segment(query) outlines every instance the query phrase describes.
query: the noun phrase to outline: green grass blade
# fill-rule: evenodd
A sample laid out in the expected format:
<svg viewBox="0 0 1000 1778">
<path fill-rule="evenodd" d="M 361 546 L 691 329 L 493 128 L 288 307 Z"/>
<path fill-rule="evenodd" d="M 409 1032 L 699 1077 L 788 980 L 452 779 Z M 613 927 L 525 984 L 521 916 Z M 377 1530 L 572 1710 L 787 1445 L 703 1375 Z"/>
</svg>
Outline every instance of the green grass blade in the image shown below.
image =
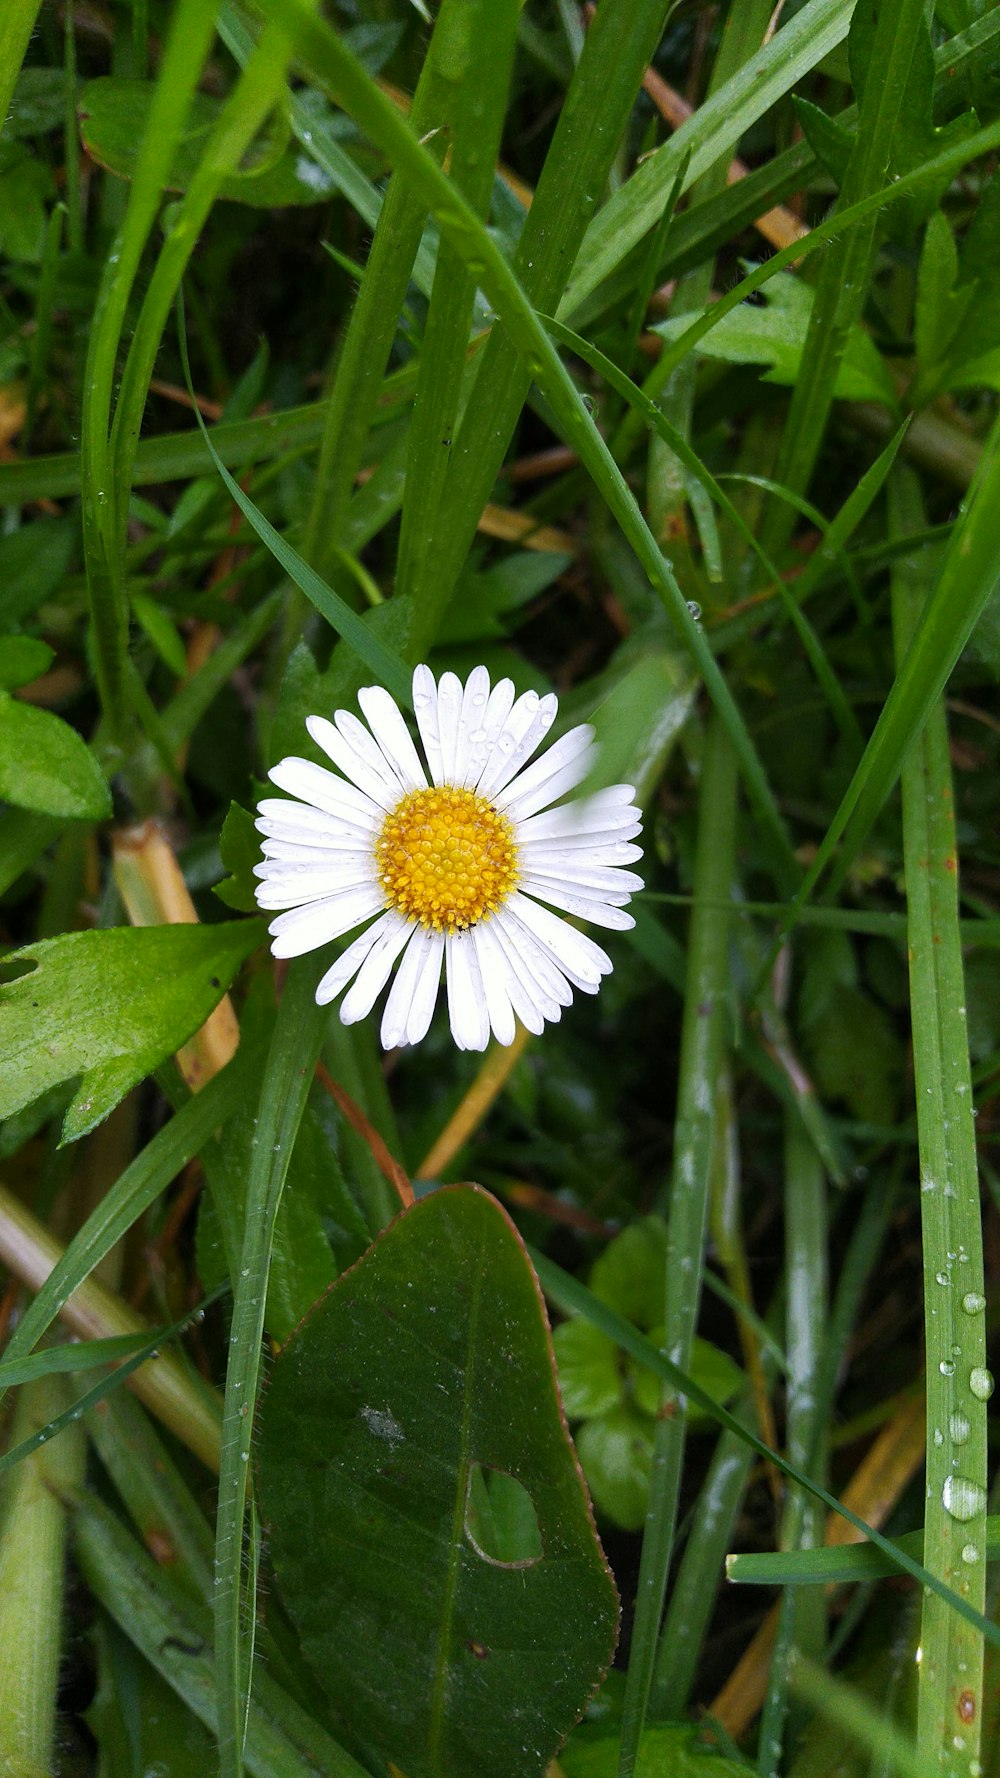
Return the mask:
<svg viewBox="0 0 1000 1778">
<path fill-rule="evenodd" d="M 122 1358 L 131 1356 L 147 1344 L 143 1335 L 115 1336 L 50 1348 L 20 1360 L 0 1359 L 0 1387 L 5 1389 L 23 1384 L 42 1376 L 57 1374 L 72 1374 L 98 1368 Z"/>
<path fill-rule="evenodd" d="M 218 1710 L 208 1615 L 194 1600 L 182 1600 L 165 1586 L 162 1570 L 110 1510 L 91 1493 L 72 1500 L 75 1545 L 82 1570 L 96 1598 L 193 1713 L 213 1731 L 218 1728 Z M 250 1706 L 247 1728 L 247 1765 L 254 1778 L 316 1778 L 317 1770 L 331 1778 L 368 1778 L 367 1772 L 327 1734 L 323 1727 L 265 1673 Z"/>
<path fill-rule="evenodd" d="M 444 232 L 476 271 L 477 279 L 501 318 L 512 343 L 551 404 L 568 441 L 577 449 L 673 620 L 702 677 L 730 735 L 754 808 L 771 843 L 775 870 L 787 887 L 800 873 L 784 825 L 750 737 L 709 644 L 643 518 L 634 497 L 518 281 L 483 225 L 415 138 L 410 128 L 381 94 L 346 48 L 324 24 L 311 18 L 300 0 L 269 0 L 272 8 L 280 11 L 297 50 L 373 138 L 420 189 Z M 426 602 L 415 618 L 414 649 L 430 639 L 437 617 Z M 453 508 L 443 500 L 442 515 Z"/>
<path fill-rule="evenodd" d="M 385 646 L 364 621 L 315 571 L 268 521 L 226 468 L 214 446 L 212 437 L 195 408 L 204 440 L 216 469 L 232 498 L 278 563 L 335 631 L 343 638 L 376 677 L 407 708 L 411 706 L 410 672 L 398 655 Z M 190 382 L 183 328 L 183 317 L 179 315 L 182 349 L 186 373 Z"/>
<path fill-rule="evenodd" d="M 822 1585 L 862 1583 L 891 1576 L 897 1571 L 894 1563 L 873 1545 L 858 1544 L 811 1549 L 729 1555 L 726 1566 L 727 1578 L 735 1584 L 771 1585 Z M 987 1563 L 1000 1561 L 1000 1516 L 987 1516 L 983 1543 L 984 1559 Z M 923 1560 L 924 1532 L 918 1529 L 895 1540 L 899 1548 L 918 1560 Z"/>
<path fill-rule="evenodd" d="M 716 713 L 710 724 L 706 740 L 684 999 L 666 1261 L 666 1315 L 663 1345 L 678 1368 L 689 1369 L 700 1295 L 712 1160 L 716 1135 L 716 1103 L 725 1056 L 729 970 L 729 913 L 725 898 L 732 888 L 735 865 L 737 778 L 733 751 Z M 686 1434 L 685 1396 L 668 1384 L 657 1418 L 649 1503 L 643 1540 L 622 1725 L 620 1778 L 629 1778 L 634 1768 L 651 1688 L 661 1614 L 672 1553 Z"/>
<path fill-rule="evenodd" d="M 445 238 L 439 245 L 434 285 L 423 335 L 413 416 L 410 428 L 402 522 L 396 572 L 396 593 L 410 593 L 418 609 L 439 573 L 434 541 L 459 416 L 476 285 L 475 273 Z M 449 175 L 472 209 L 485 220 L 492 192 L 494 163 L 498 157 L 520 9 L 517 0 L 464 0 L 465 24 L 476 58 L 468 64 L 451 104 Z"/>
<path fill-rule="evenodd" d="M 657 152 L 645 159 L 590 223 L 562 301 L 560 317 L 569 320 L 589 295 L 658 222 L 677 171 L 686 154 L 689 158 L 685 190 L 722 156 L 731 154 L 742 136 L 806 73 L 847 37 L 854 0 L 810 0 L 775 36 L 681 126 Z"/>
<path fill-rule="evenodd" d="M 329 1014 L 314 1001 L 315 986 L 326 964 L 312 956 L 293 961 L 287 977 L 261 1087 L 256 1134 L 247 1189 L 246 1218 L 240 1270 L 235 1284 L 225 1398 L 216 1536 L 215 1645 L 218 1684 L 217 1707 L 221 1778 L 240 1778 L 244 1768 L 244 1741 L 253 1675 L 253 1597 L 256 1583 L 255 1564 L 252 1559 L 248 1599 L 244 1589 L 244 1529 L 250 1488 L 249 1465 L 261 1362 L 267 1288 L 275 1221 L 294 1144 Z"/>
<path fill-rule="evenodd" d="M 181 137 L 189 105 L 213 37 L 213 11 L 200 0 L 179 0 L 166 46 L 149 118 L 133 177 L 125 220 L 106 263 L 91 324 L 84 380 L 86 395 L 82 411 L 80 458 L 85 558 L 94 630 L 96 671 L 102 704 L 116 739 L 122 736 L 129 701 L 126 674 L 128 619 L 121 554 L 128 490 L 114 483 L 110 451 L 111 412 L 118 351 L 131 291 Z"/>
<path fill-rule="evenodd" d="M 979 1610 L 985 1602 L 984 1541 L 987 1498 L 987 1400 L 993 1384 L 987 1370 L 983 1250 L 961 939 L 958 926 L 958 862 L 947 722 L 943 704 L 935 705 L 903 768 L 903 841 L 907 902 L 914 1083 L 919 1143 L 924 1277 L 927 1415 L 924 1563 Z M 941 1771 L 965 1775 L 979 1756 L 983 1703 L 983 1646 L 981 1638 L 938 1597 L 925 1595 L 921 1625 L 922 1659 L 918 1677 L 918 1739 Z M 917 562 L 899 564 L 893 576 L 893 620 L 898 658 L 903 659 L 919 620 L 927 583 Z M 924 519 L 914 474 L 906 470 L 893 485 L 892 517 L 897 531 L 908 531 Z M 956 1723 L 962 1723 L 961 1748 L 956 1748 Z M 974 560 L 965 558 L 968 574 L 975 575 Z"/>
<path fill-rule="evenodd" d="M 866 298 L 876 246 L 876 215 L 851 229 L 823 256 L 798 376 L 793 391 L 774 478 L 794 492 L 804 492 L 809 483 L 824 434 L 848 333 L 859 317 Z M 883 186 L 906 98 L 915 45 L 926 26 L 924 0 L 885 0 L 878 10 L 858 131 L 840 193 L 839 207 L 844 211 Z M 786 541 L 791 527 L 788 507 L 773 502 L 763 524 L 766 547 L 777 550 Z"/>
</svg>

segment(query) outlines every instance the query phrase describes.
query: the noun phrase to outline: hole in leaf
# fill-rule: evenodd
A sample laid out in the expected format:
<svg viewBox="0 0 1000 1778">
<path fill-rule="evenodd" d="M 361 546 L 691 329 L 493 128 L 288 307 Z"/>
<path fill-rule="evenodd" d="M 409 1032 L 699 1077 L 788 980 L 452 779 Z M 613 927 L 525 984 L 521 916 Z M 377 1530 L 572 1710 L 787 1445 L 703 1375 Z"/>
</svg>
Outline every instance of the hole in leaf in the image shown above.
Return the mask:
<svg viewBox="0 0 1000 1778">
<path fill-rule="evenodd" d="M 484 1560 L 501 1567 L 526 1567 L 538 1562 L 542 1556 L 542 1541 L 534 1505 L 529 1493 L 514 1476 L 474 1461 L 469 1468 L 464 1529 L 470 1543 Z"/>
</svg>

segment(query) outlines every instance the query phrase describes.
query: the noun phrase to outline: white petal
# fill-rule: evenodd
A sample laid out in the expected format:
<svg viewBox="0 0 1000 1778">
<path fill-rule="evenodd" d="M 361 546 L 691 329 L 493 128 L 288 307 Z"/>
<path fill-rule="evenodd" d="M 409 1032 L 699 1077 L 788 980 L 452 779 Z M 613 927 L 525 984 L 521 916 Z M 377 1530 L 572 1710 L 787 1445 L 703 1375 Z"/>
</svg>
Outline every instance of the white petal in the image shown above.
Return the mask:
<svg viewBox="0 0 1000 1778">
<path fill-rule="evenodd" d="M 553 722 L 558 708 L 558 699 L 552 693 L 540 699 L 536 693 L 529 691 L 517 700 L 495 744 L 476 788 L 479 794 L 494 799 L 530 758 Z"/>
<path fill-rule="evenodd" d="M 317 808 L 370 830 L 381 824 L 384 812 L 372 799 L 352 784 L 312 762 L 290 756 L 282 761 L 269 772 L 270 779 L 281 788 Z"/>
<path fill-rule="evenodd" d="M 587 836 L 574 843 L 562 838 L 539 838 L 524 840 L 518 832 L 517 840 L 520 858 L 525 869 L 543 870 L 548 874 L 559 875 L 564 871 L 591 863 L 601 868 L 609 868 L 634 863 L 643 857 L 643 848 L 612 838 L 597 842 Z"/>
<path fill-rule="evenodd" d="M 412 1012 L 414 997 L 422 982 L 424 965 L 436 935 L 431 929 L 417 925 L 404 953 L 388 996 L 381 1023 L 380 1042 L 385 1050 L 393 1049 L 408 1042 L 408 1027 Z M 427 1015 L 428 1024 L 433 1006 L 433 1000 Z"/>
<path fill-rule="evenodd" d="M 440 678 L 437 689 L 438 733 L 441 756 L 442 783 L 452 785 L 456 783 L 456 767 L 463 700 L 462 683 L 453 672 L 445 672 Z"/>
<path fill-rule="evenodd" d="M 518 823 L 519 843 L 537 840 L 550 840 L 561 845 L 571 846 L 627 840 L 639 833 L 642 825 L 639 811 L 631 807 L 615 810 L 588 810 L 589 799 L 583 799 L 528 817 L 521 818 Z"/>
<path fill-rule="evenodd" d="M 401 796 L 401 786 L 385 765 L 377 771 L 337 726 L 320 716 L 311 715 L 306 718 L 306 727 L 312 738 L 326 753 L 346 779 L 350 780 L 382 809 L 387 811 L 396 805 Z"/>
<path fill-rule="evenodd" d="M 267 839 L 263 842 L 262 851 L 265 860 L 292 866 L 324 865 L 333 873 L 367 861 L 369 871 L 374 877 L 375 871 L 374 852 L 371 846 L 359 846 L 357 830 L 353 830 L 342 835 L 337 844 L 319 846 L 281 839 Z"/>
<path fill-rule="evenodd" d="M 383 752 L 391 762 L 402 784 L 409 790 L 427 788 L 427 779 L 402 714 L 391 695 L 382 686 L 364 687 L 358 693 L 359 703 Z"/>
<path fill-rule="evenodd" d="M 427 665 L 419 665 L 414 669 L 412 694 L 415 715 L 432 781 L 436 786 L 444 783 L 439 729 L 437 687 L 432 673 Z"/>
<path fill-rule="evenodd" d="M 503 954 L 491 939 L 490 922 L 480 922 L 472 931 L 484 992 L 490 1027 L 497 1042 L 507 1047 L 515 1040 L 516 1024 L 507 985 L 510 972 Z"/>
<path fill-rule="evenodd" d="M 556 961 L 559 967 L 572 983 L 584 991 L 596 992 L 602 976 L 611 972 L 612 964 L 604 951 L 585 935 L 577 931 L 536 903 L 516 893 L 510 899 L 505 910 L 521 920 Z"/>
<path fill-rule="evenodd" d="M 396 958 L 414 934 L 413 924 L 397 913 L 391 923 L 384 926 L 377 941 L 368 952 L 340 1007 L 340 1019 L 346 1025 L 356 1022 L 367 1015 L 385 984 Z"/>
<path fill-rule="evenodd" d="M 524 879 L 520 885 L 523 892 L 561 909 L 567 914 L 613 930 L 629 930 L 635 925 L 634 916 L 625 912 L 622 906 L 606 899 L 585 897 L 554 885 L 536 883 L 533 879 Z"/>
<path fill-rule="evenodd" d="M 643 889 L 643 879 L 633 872 L 618 867 L 602 868 L 585 856 L 577 854 L 570 860 L 553 859 L 550 855 L 529 854 L 523 862 L 521 881 L 526 881 L 528 877 L 550 881 L 557 886 L 562 886 L 599 898 L 620 896 L 624 899 Z"/>
<path fill-rule="evenodd" d="M 412 1046 L 423 1039 L 429 1027 L 438 996 L 446 942 L 443 934 L 434 932 L 430 936 L 429 946 L 424 952 L 420 975 L 414 993 L 406 1028 L 405 1041 Z"/>
<path fill-rule="evenodd" d="M 325 870 L 316 872 L 285 871 L 283 867 L 277 867 L 282 873 L 258 882 L 255 888 L 255 896 L 259 907 L 263 910 L 295 907 L 338 896 L 344 893 L 375 888 L 370 867 L 342 875 Z M 257 866 L 259 872 L 267 866 Z"/>
<path fill-rule="evenodd" d="M 561 779 L 564 769 L 576 763 L 580 766 L 579 774 L 573 781 L 572 787 L 586 776 L 596 752 L 593 745 L 595 731 L 590 724 L 581 724 L 569 731 L 515 778 L 497 798 L 497 805 L 514 817 L 528 817 L 536 810 L 553 801 L 560 792 L 545 793 L 550 783 Z"/>
<path fill-rule="evenodd" d="M 470 734 L 468 770 L 464 778 L 464 787 L 473 787 L 478 785 L 506 723 L 514 703 L 515 689 L 512 681 L 506 678 L 499 681 L 489 695 L 483 714 L 482 728 Z"/>
<path fill-rule="evenodd" d="M 469 676 L 464 688 L 456 748 L 452 782 L 459 787 L 467 787 L 480 776 L 485 759 L 477 764 L 482 746 L 486 738 L 484 723 L 490 695 L 490 680 L 486 666 L 476 666 Z"/>
<path fill-rule="evenodd" d="M 285 841 L 319 846 L 358 845 L 357 826 L 345 822 L 342 818 L 292 800 L 271 798 L 261 801 L 255 826 L 261 834 Z"/>
<path fill-rule="evenodd" d="M 482 1051 L 489 1041 L 489 1024 L 483 987 L 474 945 L 469 932 L 460 932 L 448 937 L 445 948 L 448 1007 L 452 1035 L 457 1047 L 464 1050 Z"/>
<path fill-rule="evenodd" d="M 272 937 L 271 954 L 280 958 L 298 956 L 327 943 L 358 925 L 382 907 L 382 894 L 366 887 L 298 907 L 280 915 L 268 926 Z"/>
<path fill-rule="evenodd" d="M 357 972 L 368 953 L 388 927 L 399 921 L 402 917 L 392 910 L 388 910 L 352 942 L 321 979 L 317 987 L 315 997 L 318 1004 L 329 1004 Z"/>
<path fill-rule="evenodd" d="M 503 956 L 507 969 L 506 985 L 516 1015 L 529 1031 L 539 1035 L 546 1021 L 558 1023 L 563 1007 L 572 1003 L 573 993 L 569 985 L 523 926 L 509 922 L 503 913 L 491 919 L 489 930 Z M 550 982 L 558 988 L 558 994 L 550 991 Z"/>
</svg>

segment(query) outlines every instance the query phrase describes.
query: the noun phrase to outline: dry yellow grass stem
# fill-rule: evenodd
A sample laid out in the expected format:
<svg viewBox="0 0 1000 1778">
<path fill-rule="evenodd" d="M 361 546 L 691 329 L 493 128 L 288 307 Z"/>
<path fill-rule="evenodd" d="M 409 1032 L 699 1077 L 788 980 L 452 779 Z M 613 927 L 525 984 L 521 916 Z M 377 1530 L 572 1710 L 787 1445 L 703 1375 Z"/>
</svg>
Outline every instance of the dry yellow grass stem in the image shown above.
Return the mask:
<svg viewBox="0 0 1000 1778">
<path fill-rule="evenodd" d="M 439 1177 L 459 1150 L 479 1126 L 503 1088 L 528 1044 L 530 1034 L 519 1025 L 513 1043 L 505 1048 L 494 1044 L 487 1054 L 471 1086 L 418 1168 L 416 1178 L 434 1179 Z"/>
<path fill-rule="evenodd" d="M 173 1352 L 165 1352 L 143 1364 L 129 1377 L 129 1384 L 153 1414 L 210 1468 L 219 1470 L 221 1406 L 216 1395 L 187 1368 Z M 0 1260 L 25 1284 L 37 1294 L 65 1249 L 11 1192 L 0 1184 Z M 153 1337 L 154 1329 L 116 1294 L 92 1276 L 86 1279 L 59 1311 L 61 1319 L 81 1338 L 94 1339 L 130 1335 Z"/>
</svg>

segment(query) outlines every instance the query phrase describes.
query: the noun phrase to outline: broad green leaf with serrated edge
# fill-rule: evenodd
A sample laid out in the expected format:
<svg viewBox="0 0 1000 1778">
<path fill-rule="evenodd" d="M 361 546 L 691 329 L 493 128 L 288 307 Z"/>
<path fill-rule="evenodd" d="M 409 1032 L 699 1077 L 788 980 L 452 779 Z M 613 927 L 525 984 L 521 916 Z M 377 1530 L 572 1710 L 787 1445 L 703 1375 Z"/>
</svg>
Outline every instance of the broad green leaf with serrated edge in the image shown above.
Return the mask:
<svg viewBox="0 0 1000 1778">
<path fill-rule="evenodd" d="M 744 303 L 720 320 L 695 348 L 702 355 L 737 363 L 767 365 L 763 380 L 792 385 L 798 379 L 813 303 L 812 290 L 791 273 L 783 273 L 764 289 L 764 307 Z M 895 391 L 887 369 L 873 342 L 860 326 L 854 326 L 849 331 L 834 390 L 838 399 L 880 401 L 895 408 Z M 678 337 L 690 323 L 689 316 L 664 321 L 654 329 L 668 339 Z"/>
<path fill-rule="evenodd" d="M 433 1193 L 400 1217 L 321 1301 L 275 1362 L 261 1414 L 259 1457 L 261 1503 L 275 1574 L 305 1655 L 351 1729 L 414 1778 L 482 1778 L 485 1752 L 491 1778 L 538 1778 L 606 1670 L 614 1646 L 617 1604 L 556 1396 L 551 1346 L 536 1280 L 516 1230 L 499 1205 L 478 1187 L 448 1187 Z M 530 1495 L 541 1539 L 542 1556 L 507 1564 L 480 1554 L 466 1530 L 470 1477 L 492 1470 L 513 1477 Z"/>
<path fill-rule="evenodd" d="M 250 920 L 209 926 L 170 926 L 141 929 L 118 928 L 70 933 L 25 947 L 4 959 L 6 964 L 35 964 L 27 973 L 0 987 L 0 1119 L 9 1116 L 59 1082 L 83 1076 L 63 1122 L 63 1141 L 78 1139 L 100 1122 L 130 1089 L 198 1030 L 225 992 L 240 963 L 262 938 L 262 922 Z"/>
<path fill-rule="evenodd" d="M 58 817 L 100 820 L 111 814 L 110 791 L 96 759 L 77 732 L 52 712 L 34 708 L 0 691 L 0 796 L 16 807 Z"/>
</svg>

